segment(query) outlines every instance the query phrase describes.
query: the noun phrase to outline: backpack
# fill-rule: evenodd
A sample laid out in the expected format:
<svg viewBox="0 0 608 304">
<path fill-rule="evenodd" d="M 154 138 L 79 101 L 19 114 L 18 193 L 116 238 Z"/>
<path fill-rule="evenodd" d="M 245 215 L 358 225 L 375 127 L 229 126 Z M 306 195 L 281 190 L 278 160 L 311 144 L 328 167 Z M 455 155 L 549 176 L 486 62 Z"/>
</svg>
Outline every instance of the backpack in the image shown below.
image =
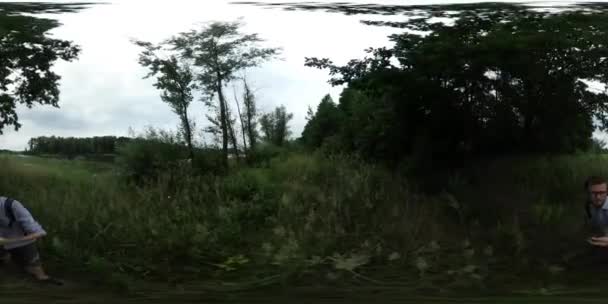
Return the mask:
<svg viewBox="0 0 608 304">
<path fill-rule="evenodd" d="M 15 216 L 13 209 L 13 204 L 14 200 L 11 198 L 6 198 L 4 205 L 4 209 L 5 213 L 9 220 L 9 221 L 8 227 L 11 228 L 16 219 Z"/>
</svg>

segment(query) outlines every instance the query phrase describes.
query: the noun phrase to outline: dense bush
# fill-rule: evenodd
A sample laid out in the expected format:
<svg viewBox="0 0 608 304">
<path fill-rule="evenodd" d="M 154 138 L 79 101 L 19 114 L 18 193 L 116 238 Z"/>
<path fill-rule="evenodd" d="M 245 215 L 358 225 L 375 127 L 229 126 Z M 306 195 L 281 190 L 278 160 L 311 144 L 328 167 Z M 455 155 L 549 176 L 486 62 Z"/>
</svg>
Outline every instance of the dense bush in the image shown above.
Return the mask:
<svg viewBox="0 0 608 304">
<path fill-rule="evenodd" d="M 125 143 L 118 147 L 116 161 L 118 167 L 128 179 L 138 182 L 153 181 L 163 175 L 176 175 L 193 174 L 198 175 L 222 173 L 225 169 L 221 167 L 221 151 L 214 149 L 205 149 L 197 148 L 194 152 L 194 159 L 190 160 L 187 148 L 180 140 L 179 136 L 170 132 L 148 129 L 145 134 L 139 136 Z"/>
</svg>

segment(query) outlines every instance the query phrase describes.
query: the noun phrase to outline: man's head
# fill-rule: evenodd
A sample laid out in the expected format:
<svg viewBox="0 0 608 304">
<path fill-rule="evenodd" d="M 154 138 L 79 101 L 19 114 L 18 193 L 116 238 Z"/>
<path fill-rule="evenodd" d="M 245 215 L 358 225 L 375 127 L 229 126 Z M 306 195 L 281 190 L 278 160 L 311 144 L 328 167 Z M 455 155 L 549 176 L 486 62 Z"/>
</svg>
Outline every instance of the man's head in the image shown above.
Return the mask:
<svg viewBox="0 0 608 304">
<path fill-rule="evenodd" d="M 597 208 L 601 208 L 605 202 L 608 192 L 608 185 L 605 179 L 601 177 L 597 176 L 590 176 L 585 183 L 585 188 L 588 193 L 589 197 L 589 201 Z"/>
</svg>

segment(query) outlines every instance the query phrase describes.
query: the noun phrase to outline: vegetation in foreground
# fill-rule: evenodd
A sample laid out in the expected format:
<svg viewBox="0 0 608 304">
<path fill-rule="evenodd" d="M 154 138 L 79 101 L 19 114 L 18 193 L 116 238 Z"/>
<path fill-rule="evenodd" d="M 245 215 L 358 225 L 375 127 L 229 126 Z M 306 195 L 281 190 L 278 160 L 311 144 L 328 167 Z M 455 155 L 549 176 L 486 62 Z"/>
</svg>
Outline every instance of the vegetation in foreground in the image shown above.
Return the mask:
<svg viewBox="0 0 608 304">
<path fill-rule="evenodd" d="M 271 159 L 267 165 L 236 170 L 225 176 L 187 174 L 188 168 L 177 168 L 144 185 L 125 183 L 116 167 L 96 163 L 11 156 L 2 157 L 2 166 L 11 179 L 0 179 L 0 192 L 24 200 L 47 229 L 50 236 L 42 242 L 44 256 L 54 267 L 72 273 L 92 273 L 97 279 L 126 287 L 138 279 L 175 283 L 196 281 L 241 283 L 243 288 L 286 282 L 337 284 L 360 283 L 449 290 L 470 287 L 517 288 L 515 278 L 528 277 L 521 284 L 529 287 L 530 281 L 545 289 L 568 281 L 585 260 L 576 254 L 585 251 L 581 182 L 590 173 L 605 174 L 606 155 L 595 155 L 510 159 L 477 165 L 451 174 L 448 180 L 438 180 L 433 184 L 439 195 L 423 195 L 405 175 L 347 158 L 329 158 L 292 152 Z M 179 184 L 171 181 L 180 175 Z"/>
</svg>

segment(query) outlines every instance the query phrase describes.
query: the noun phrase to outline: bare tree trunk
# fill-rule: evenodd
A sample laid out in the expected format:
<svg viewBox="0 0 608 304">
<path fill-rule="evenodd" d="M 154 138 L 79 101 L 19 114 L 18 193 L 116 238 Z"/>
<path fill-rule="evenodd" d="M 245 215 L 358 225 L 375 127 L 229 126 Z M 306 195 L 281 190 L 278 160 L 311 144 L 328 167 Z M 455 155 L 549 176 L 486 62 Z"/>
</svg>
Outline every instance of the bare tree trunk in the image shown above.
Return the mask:
<svg viewBox="0 0 608 304">
<path fill-rule="evenodd" d="M 237 162 L 239 161 L 238 144 L 236 138 L 236 134 L 234 130 L 234 127 L 231 120 L 231 114 L 230 109 L 227 104 L 225 104 L 226 112 L 227 116 L 226 121 L 228 128 L 230 140 L 232 141 L 234 152 L 235 158 Z"/>
<path fill-rule="evenodd" d="M 190 163 L 192 167 L 194 164 L 194 152 L 192 142 L 192 135 L 193 131 L 191 129 L 190 121 L 188 115 L 188 107 L 183 103 L 185 100 L 185 95 L 182 89 L 181 93 L 182 101 L 182 108 L 183 106 L 182 112 L 183 114 L 182 121 L 185 133 L 185 137 L 187 145 L 189 152 Z"/>
<path fill-rule="evenodd" d="M 245 110 L 247 122 L 247 126 L 246 126 L 249 139 L 250 147 L 250 151 L 255 151 L 255 147 L 256 141 L 255 131 L 253 127 L 253 120 L 255 119 L 254 115 L 255 107 L 254 101 L 252 95 L 248 86 L 246 80 L 244 80 L 244 85 L 245 95 L 244 99 L 245 105 Z"/>
<path fill-rule="evenodd" d="M 241 126 L 243 140 L 244 148 L 246 155 L 248 152 L 247 147 L 246 136 L 246 132 L 242 117 L 240 109 L 239 100 L 238 100 L 235 87 L 233 85 L 233 89 L 235 101 L 237 107 L 237 111 L 239 119 Z"/>
<path fill-rule="evenodd" d="M 192 164 L 193 164 L 194 158 L 194 152 L 192 142 L 192 132 L 189 118 L 187 112 L 187 110 L 184 110 L 184 118 L 183 125 L 184 123 L 186 141 L 189 152 L 189 156 L 191 163 Z"/>
<path fill-rule="evenodd" d="M 228 168 L 228 134 L 226 116 L 226 110 L 224 98 L 222 90 L 222 82 L 220 74 L 218 70 L 217 75 L 218 78 L 217 83 L 217 89 L 220 106 L 220 115 L 222 134 L 222 146 L 223 160 L 222 160 L 224 168 Z"/>
</svg>

